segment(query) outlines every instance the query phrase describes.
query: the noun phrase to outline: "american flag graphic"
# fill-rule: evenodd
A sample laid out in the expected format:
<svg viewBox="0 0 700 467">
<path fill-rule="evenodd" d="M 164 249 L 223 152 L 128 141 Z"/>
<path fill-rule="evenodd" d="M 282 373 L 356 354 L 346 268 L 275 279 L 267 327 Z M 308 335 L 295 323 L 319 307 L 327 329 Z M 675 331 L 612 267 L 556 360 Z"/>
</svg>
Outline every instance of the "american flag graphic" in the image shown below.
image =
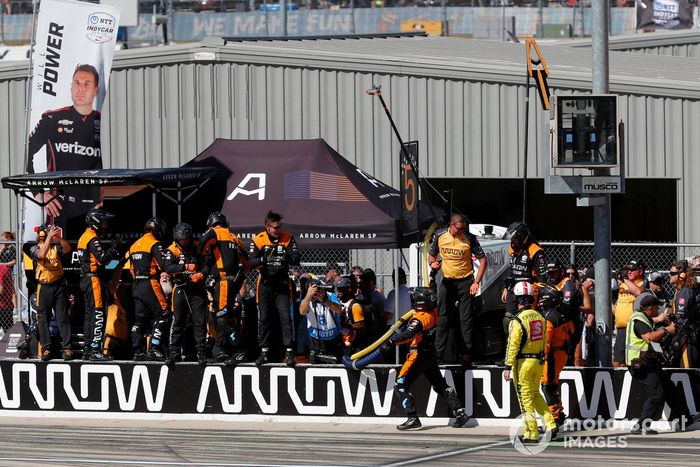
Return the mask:
<svg viewBox="0 0 700 467">
<path fill-rule="evenodd" d="M 367 201 L 366 197 L 352 184 L 348 178 L 342 175 L 333 175 L 309 171 L 293 171 L 284 173 L 284 199 L 307 199 L 358 202 Z"/>
</svg>

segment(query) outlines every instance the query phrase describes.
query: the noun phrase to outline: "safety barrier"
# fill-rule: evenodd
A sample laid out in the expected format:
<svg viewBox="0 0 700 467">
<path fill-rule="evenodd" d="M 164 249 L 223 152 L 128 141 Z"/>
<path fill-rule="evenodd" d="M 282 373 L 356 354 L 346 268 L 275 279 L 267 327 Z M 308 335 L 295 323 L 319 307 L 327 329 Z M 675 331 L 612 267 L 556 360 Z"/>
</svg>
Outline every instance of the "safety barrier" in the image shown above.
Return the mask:
<svg viewBox="0 0 700 467">
<path fill-rule="evenodd" d="M 376 422 L 404 415 L 393 389 L 398 367 L 384 365 L 371 366 L 361 372 L 350 372 L 338 365 L 319 366 L 299 365 L 294 368 L 278 365 L 255 366 L 247 363 L 232 369 L 219 364 L 203 368 L 193 363 L 183 363 L 172 368 L 156 363 L 95 363 L 79 362 L 61 363 L 14 360 L 2 360 L 0 364 L 0 407 L 6 415 L 13 412 L 41 416 L 53 416 L 57 413 L 101 413 L 108 415 L 169 418 L 211 418 L 237 416 L 269 420 L 278 417 L 312 417 L 314 421 L 346 418 Z M 632 419 L 641 411 L 644 388 L 635 382 L 626 370 L 586 368 L 565 368 L 561 375 L 561 393 L 565 412 L 574 418 Z M 458 367 L 448 366 L 441 369 L 448 382 L 456 388 L 468 414 L 482 425 L 506 423 L 520 414 L 512 384 L 504 382 L 501 368 L 491 366 L 475 368 L 465 371 Z M 448 408 L 422 377 L 412 387 L 420 417 L 449 418 Z M 670 370 L 680 397 L 694 414 L 700 390 L 700 372 L 696 370 Z"/>
</svg>

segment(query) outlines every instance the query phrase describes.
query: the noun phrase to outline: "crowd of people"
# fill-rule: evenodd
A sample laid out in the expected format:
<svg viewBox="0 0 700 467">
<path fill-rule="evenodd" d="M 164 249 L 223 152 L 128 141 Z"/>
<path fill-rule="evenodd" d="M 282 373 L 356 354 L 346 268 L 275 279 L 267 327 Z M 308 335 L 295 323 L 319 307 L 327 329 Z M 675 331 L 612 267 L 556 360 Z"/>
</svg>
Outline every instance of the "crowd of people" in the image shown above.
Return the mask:
<svg viewBox="0 0 700 467">
<path fill-rule="evenodd" d="M 515 223 L 509 227 L 511 270 L 501 297 L 506 306 L 505 326 L 509 335 L 506 357 L 506 380 L 514 380 L 525 420 L 525 439 L 536 443 L 538 438 L 533 413 L 544 415 L 547 428 L 555 433 L 565 420 L 560 392 L 559 376 L 566 363 L 580 366 L 596 364 L 595 351 L 594 305 L 595 283 L 593 271 L 589 268 L 581 279 L 575 265 L 564 266 L 558 261 L 546 261 L 546 252 L 538 245 L 525 223 Z M 615 327 L 612 362 L 615 367 L 627 367 L 634 380 L 645 387 L 645 402 L 639 421 L 631 431 L 635 434 L 653 434 L 650 424 L 665 402 L 672 408 L 671 420 L 682 418 L 692 423 L 698 420 L 679 401 L 668 373 L 662 371 L 663 367 L 697 368 L 700 333 L 700 317 L 698 313 L 698 288 L 693 265 L 687 261 L 674 261 L 669 268 L 669 282 L 675 293 L 671 296 L 665 292 L 664 275 L 655 271 L 647 275 L 644 262 L 632 259 L 613 275 L 612 288 L 614 292 L 611 312 L 614 317 Z"/>
<path fill-rule="evenodd" d="M 212 360 L 232 366 L 251 360 L 259 365 L 282 361 L 292 367 L 298 360 L 314 363 L 335 363 L 368 345 L 385 332 L 394 319 L 394 301 L 386 301 L 373 270 L 355 266 L 344 275 L 339 265 L 330 264 L 321 275 L 305 272 L 300 265 L 300 252 L 292 234 L 282 229 L 282 215 L 270 211 L 264 221 L 264 228 L 247 246 L 232 232 L 225 216 L 220 213 L 210 214 L 204 234 L 196 235 L 190 225 L 183 223 L 173 226 L 171 245 L 164 244 L 167 226 L 163 220 L 154 217 L 145 222 L 143 235 L 125 250 L 119 241 L 105 242 L 113 215 L 101 209 L 93 209 L 86 216 L 86 228 L 76 246 L 79 263 L 79 290 L 67 284 L 62 260 L 71 252 L 71 245 L 63 239 L 61 229 L 50 224 L 38 227 L 36 242 L 25 245 L 24 250 L 34 263 L 33 276 L 28 282 L 35 319 L 33 329 L 39 344 L 38 357 L 44 361 L 60 357 L 67 361 L 79 356 L 84 360 L 101 361 L 125 359 L 156 361 L 172 364 L 185 360 L 196 361 L 203 365 Z M 398 269 L 401 312 L 411 308 L 404 269 Z M 82 347 L 76 348 L 76 339 L 70 337 L 82 326 L 77 321 L 81 308 L 84 314 Z"/>
</svg>

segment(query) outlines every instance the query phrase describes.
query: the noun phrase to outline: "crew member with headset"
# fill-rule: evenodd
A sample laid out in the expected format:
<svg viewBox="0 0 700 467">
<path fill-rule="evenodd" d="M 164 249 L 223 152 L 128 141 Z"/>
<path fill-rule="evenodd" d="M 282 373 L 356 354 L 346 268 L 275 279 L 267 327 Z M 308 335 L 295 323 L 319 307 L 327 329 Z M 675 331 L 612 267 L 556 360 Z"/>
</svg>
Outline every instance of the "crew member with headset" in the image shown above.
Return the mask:
<svg viewBox="0 0 700 467">
<path fill-rule="evenodd" d="M 700 307 L 698 301 L 698 284 L 694 276 L 691 272 L 687 260 L 673 262 L 669 270 L 669 282 L 675 287 L 676 291 L 674 296 L 672 314 L 679 330 L 683 335 L 683 342 L 680 350 L 680 366 L 684 368 L 700 368 Z"/>
<path fill-rule="evenodd" d="M 37 229 L 37 243 L 32 247 L 30 256 L 35 263 L 35 276 L 38 283 L 36 291 L 37 323 L 41 348 L 40 353 L 42 361 L 47 361 L 51 358 L 52 342 L 49 325 L 53 311 L 55 315 L 61 339 L 62 353 L 63 360 L 72 360 L 73 356 L 71 348 L 71 331 L 66 290 L 66 285 L 63 275 L 61 256 L 71 251 L 70 245 L 60 236 L 61 228 L 44 224 Z"/>
<path fill-rule="evenodd" d="M 428 261 L 433 270 L 442 269 L 443 277 L 438 290 L 439 316 L 436 333 L 436 350 L 440 359 L 444 362 L 454 362 L 455 357 L 448 347 L 449 329 L 453 327 L 459 330 L 459 345 L 462 355 L 462 365 L 470 366 L 474 344 L 473 332 L 474 328 L 475 298 L 487 267 L 487 258 L 481 247 L 477 238 L 469 232 L 466 217 L 460 214 L 452 214 L 449 227 L 436 233 L 429 250 Z M 472 257 L 476 257 L 480 263 L 476 279 L 474 275 Z M 438 256 L 442 258 L 442 263 L 438 262 Z"/>
<path fill-rule="evenodd" d="M 240 239 L 230 230 L 228 221 L 222 213 L 216 211 L 207 218 L 207 225 L 208 229 L 200 239 L 200 250 L 206 261 L 208 272 L 214 278 L 212 308 L 214 328 L 216 333 L 215 357 L 220 361 L 225 361 L 230 367 L 245 359 L 245 355 L 241 350 L 243 344 L 242 339 L 242 327 L 243 299 L 240 294 L 241 287 L 245 280 L 245 273 L 248 269 L 247 260 L 247 253 Z"/>
<path fill-rule="evenodd" d="M 167 353 L 167 342 L 166 335 L 171 316 L 165 295 L 160 284 L 160 272 L 164 269 L 163 260 L 164 250 L 161 241 L 165 232 L 166 224 L 162 219 L 154 217 L 148 219 L 144 225 L 144 233 L 129 249 L 127 255 L 130 261 L 130 271 L 134 282 L 132 288 L 132 295 L 134 302 L 134 323 L 131 330 L 132 345 L 134 354 L 134 361 L 152 360 L 157 361 L 164 361 Z M 151 336 L 150 343 L 150 348 L 146 354 L 146 342 L 147 336 Z"/>
<path fill-rule="evenodd" d="M 282 215 L 269 210 L 265 219 L 265 230 L 256 235 L 253 239 L 250 246 L 249 264 L 251 269 L 258 269 L 259 273 L 256 295 L 259 315 L 258 320 L 258 342 L 261 349 L 260 355 L 256 361 L 256 366 L 269 362 L 270 336 L 274 313 L 278 314 L 281 327 L 282 343 L 286 350 L 286 357 L 287 365 L 291 366 L 295 365 L 293 346 L 293 333 L 290 306 L 292 294 L 292 283 L 289 277 L 289 266 L 300 265 L 300 253 L 293 235 L 282 230 Z"/>
<path fill-rule="evenodd" d="M 108 285 L 105 276 L 105 267 L 109 261 L 117 258 L 118 254 L 116 249 L 117 241 L 113 241 L 108 249 L 103 248 L 100 241 L 109 228 L 109 220 L 113 218 L 113 215 L 101 209 L 91 209 L 85 217 L 87 228 L 78 240 L 77 251 L 80 264 L 81 279 L 80 283 L 84 298 L 85 310 L 84 330 L 85 344 L 83 351 L 83 360 L 105 361 L 113 359 L 107 350 L 103 348 L 104 334 L 108 305 Z"/>
<path fill-rule="evenodd" d="M 558 432 L 557 424 L 551 414 L 543 397 L 539 391 L 540 381 L 542 377 L 547 328 L 545 319 L 539 311 L 533 309 L 535 289 L 533 283 L 523 280 L 515 283 L 512 292 L 518 311 L 510 321 L 505 362 L 506 369 L 503 374 L 505 381 L 514 381 L 516 393 L 523 417 L 524 433 L 520 442 L 527 443 L 537 443 L 539 439 L 536 416 L 538 414 L 544 418 L 546 431 L 551 431 L 551 439 L 555 438 Z"/>
<path fill-rule="evenodd" d="M 514 222 L 507 228 L 506 237 L 510 236 L 511 244 L 509 248 L 510 262 L 510 273 L 505 282 L 501 297 L 501 301 L 506 304 L 506 315 L 504 319 L 504 330 L 508 333 L 509 322 L 518 309 L 513 289 L 518 282 L 525 281 L 532 283 L 544 280 L 546 272 L 546 261 L 544 251 L 532 236 L 529 228 L 524 222 Z"/>
<path fill-rule="evenodd" d="M 626 355 L 625 360 L 634 381 L 640 382 L 645 386 L 646 398 L 640 416 L 630 433 L 649 435 L 658 433 L 649 426 L 666 401 L 671 409 L 669 420 L 675 420 L 679 417 L 685 417 L 681 422 L 680 429 L 698 421 L 698 415 L 690 416 L 689 411 L 684 404 L 680 404 L 675 385 L 670 378 L 670 374 L 662 370 L 662 358 L 654 349 L 652 343 L 658 343 L 667 336 L 675 334 L 678 329 L 676 323 L 654 330 L 653 319 L 657 316 L 660 302 L 655 296 L 648 294 L 640 302 L 640 310 L 633 313 L 628 322 L 626 336 Z M 674 263 L 672 270 L 678 271 L 678 263 Z"/>
<path fill-rule="evenodd" d="M 206 343 L 207 339 L 207 299 L 204 284 L 204 275 L 201 271 L 201 265 L 200 256 L 194 243 L 193 229 L 188 223 L 178 223 L 173 229 L 173 243 L 165 250 L 163 264 L 164 271 L 172 275 L 173 288 L 171 300 L 171 305 L 173 313 L 170 335 L 170 349 L 165 363 L 170 366 L 182 361 L 182 350 L 184 338 L 184 330 L 189 316 L 193 325 L 198 364 L 205 367 L 207 363 Z"/>
</svg>

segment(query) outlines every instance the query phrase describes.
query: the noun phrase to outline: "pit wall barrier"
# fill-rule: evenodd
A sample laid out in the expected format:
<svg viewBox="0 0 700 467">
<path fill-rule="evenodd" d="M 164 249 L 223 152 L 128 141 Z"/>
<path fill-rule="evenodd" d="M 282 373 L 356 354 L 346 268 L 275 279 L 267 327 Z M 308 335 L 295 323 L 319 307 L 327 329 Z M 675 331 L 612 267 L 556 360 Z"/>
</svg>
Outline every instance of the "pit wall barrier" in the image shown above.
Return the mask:
<svg viewBox="0 0 700 467">
<path fill-rule="evenodd" d="M 294 368 L 278 365 L 255 366 L 247 363 L 233 369 L 217 364 L 203 368 L 194 363 L 179 364 L 172 368 L 156 363 L 117 362 L 113 363 L 64 362 L 58 361 L 46 363 L 26 360 L 1 360 L 0 365 L 0 408 L 3 415 L 55 416 L 61 414 L 73 417 L 109 417 L 213 419 L 220 418 L 270 420 L 348 421 L 383 423 L 405 416 L 393 389 L 398 367 L 374 364 L 361 372 L 352 372 L 339 365 L 298 365 Z M 633 419 L 639 414 L 643 403 L 644 387 L 634 381 L 626 370 L 566 368 L 561 375 L 561 393 L 565 412 L 573 418 L 588 419 L 596 418 L 620 420 Z M 444 366 L 442 371 L 449 384 L 455 387 L 465 404 L 466 413 L 481 425 L 506 425 L 514 421 L 520 412 L 512 384 L 503 381 L 501 368 L 490 366 L 478 367 L 465 371 L 457 366 Z M 433 391 L 425 378 L 421 376 L 412 387 L 419 415 L 424 421 L 442 422 L 450 416 L 445 402 Z M 696 370 L 669 370 L 677 388 L 678 397 L 686 403 L 692 413 L 697 412 L 696 402 L 700 393 L 700 372 Z"/>
</svg>

